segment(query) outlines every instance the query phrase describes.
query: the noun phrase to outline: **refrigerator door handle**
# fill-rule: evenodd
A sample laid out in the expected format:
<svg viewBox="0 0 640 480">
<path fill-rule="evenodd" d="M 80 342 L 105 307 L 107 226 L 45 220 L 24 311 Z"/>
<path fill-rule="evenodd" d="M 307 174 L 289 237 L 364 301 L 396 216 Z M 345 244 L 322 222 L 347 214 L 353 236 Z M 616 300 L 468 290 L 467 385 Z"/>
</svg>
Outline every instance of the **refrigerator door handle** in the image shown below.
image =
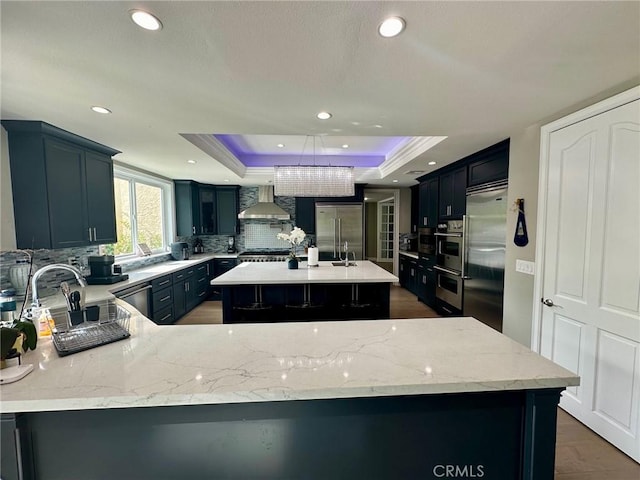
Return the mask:
<svg viewBox="0 0 640 480">
<path fill-rule="evenodd" d="M 336 254 L 336 218 L 333 218 L 333 256 L 335 260 Z"/>
<path fill-rule="evenodd" d="M 463 214 L 462 220 L 463 224 L 462 245 L 462 263 L 461 261 L 462 268 L 461 275 L 463 279 L 467 279 L 468 265 L 468 216 Z"/>
</svg>

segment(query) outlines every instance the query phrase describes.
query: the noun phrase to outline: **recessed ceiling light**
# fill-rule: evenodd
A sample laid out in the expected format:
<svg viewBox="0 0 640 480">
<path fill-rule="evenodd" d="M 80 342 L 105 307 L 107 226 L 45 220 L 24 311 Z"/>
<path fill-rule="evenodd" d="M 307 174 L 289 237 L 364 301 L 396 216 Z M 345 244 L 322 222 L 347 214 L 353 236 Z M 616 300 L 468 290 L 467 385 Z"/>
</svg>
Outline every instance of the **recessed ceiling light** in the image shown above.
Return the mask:
<svg viewBox="0 0 640 480">
<path fill-rule="evenodd" d="M 398 183 L 399 180 L 395 179 L 391 181 L 394 183 Z"/>
<path fill-rule="evenodd" d="M 147 12 L 142 10 L 138 10 L 134 9 L 129 11 L 130 16 L 135 23 L 142 28 L 154 31 L 162 29 L 162 23 L 158 18 L 151 14 Z"/>
<path fill-rule="evenodd" d="M 229 179 L 224 179 L 224 182 L 229 182 Z"/>
<path fill-rule="evenodd" d="M 92 105 L 91 110 L 97 113 L 104 114 L 108 114 L 112 113 L 111 110 L 101 106 L 93 106 Z"/>
<path fill-rule="evenodd" d="M 403 18 L 399 17 L 389 17 L 383 21 L 380 25 L 378 29 L 380 35 L 386 38 L 394 37 L 401 33 L 405 29 L 406 24 Z"/>
<path fill-rule="evenodd" d="M 366 201 L 370 199 L 368 197 L 364 197 L 365 202 Z"/>
<path fill-rule="evenodd" d="M 428 165 L 436 165 L 436 162 L 435 161 L 432 161 L 428 162 Z"/>
<path fill-rule="evenodd" d="M 322 120 L 326 120 L 332 117 L 332 114 L 328 112 L 324 112 L 324 111 L 317 114 L 317 118 Z"/>
<path fill-rule="evenodd" d="M 191 164 L 195 164 L 198 162 L 195 160 L 187 160 L 187 163 Z"/>
<path fill-rule="evenodd" d="M 283 148 L 285 145 L 282 143 L 278 143 L 280 144 L 277 144 L 278 149 L 279 148 Z"/>
<path fill-rule="evenodd" d="M 348 144 L 344 144 L 343 143 L 342 148 L 347 149 L 345 148 L 349 148 L 349 145 Z"/>
</svg>

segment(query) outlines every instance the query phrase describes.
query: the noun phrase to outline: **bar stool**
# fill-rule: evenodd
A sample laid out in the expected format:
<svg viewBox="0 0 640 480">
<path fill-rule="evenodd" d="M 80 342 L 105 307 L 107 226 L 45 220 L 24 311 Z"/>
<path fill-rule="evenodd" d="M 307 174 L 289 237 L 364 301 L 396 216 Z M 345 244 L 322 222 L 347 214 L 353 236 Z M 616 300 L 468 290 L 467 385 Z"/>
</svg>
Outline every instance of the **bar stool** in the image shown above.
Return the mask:
<svg viewBox="0 0 640 480">
<path fill-rule="evenodd" d="M 296 304 L 286 304 L 285 308 L 287 312 L 287 318 L 293 320 L 304 320 L 302 321 L 319 320 L 324 316 L 324 311 L 325 305 L 320 303 L 313 303 L 311 300 L 311 284 L 308 283 L 303 286 L 303 299 L 302 303 Z"/>
<path fill-rule="evenodd" d="M 273 305 L 263 303 L 262 292 L 262 285 L 254 285 L 254 302 L 249 304 L 234 306 L 233 309 L 239 315 L 236 321 L 240 322 L 255 323 L 260 323 L 269 322 L 273 320 L 272 310 L 273 312 Z"/>
<path fill-rule="evenodd" d="M 365 319 L 374 318 L 373 314 L 378 306 L 376 304 L 361 302 L 360 299 L 359 284 L 351 284 L 351 302 L 342 306 L 346 310 L 347 318 L 352 319 Z"/>
</svg>

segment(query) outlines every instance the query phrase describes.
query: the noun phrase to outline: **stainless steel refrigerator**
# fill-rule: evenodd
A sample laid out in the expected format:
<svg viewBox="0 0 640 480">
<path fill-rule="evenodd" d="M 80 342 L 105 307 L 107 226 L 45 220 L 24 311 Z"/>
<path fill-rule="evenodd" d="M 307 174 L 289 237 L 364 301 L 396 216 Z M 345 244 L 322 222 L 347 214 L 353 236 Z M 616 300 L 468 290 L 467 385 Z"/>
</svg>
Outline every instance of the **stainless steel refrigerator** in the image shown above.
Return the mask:
<svg viewBox="0 0 640 480">
<path fill-rule="evenodd" d="M 344 257 L 344 243 L 348 241 L 348 247 L 349 255 L 351 261 L 355 253 L 355 260 L 363 260 L 363 240 L 364 236 L 363 221 L 363 207 L 362 203 L 354 204 L 333 204 L 317 203 L 315 212 L 316 218 L 316 241 L 319 252 L 319 260 L 338 260 Z"/>
<path fill-rule="evenodd" d="M 481 188 L 468 188 L 466 200 L 466 213 L 464 225 L 465 251 L 463 294 L 463 315 L 474 317 L 497 330 L 502 332 L 504 277 L 506 242 L 507 183 L 498 183 Z"/>
</svg>

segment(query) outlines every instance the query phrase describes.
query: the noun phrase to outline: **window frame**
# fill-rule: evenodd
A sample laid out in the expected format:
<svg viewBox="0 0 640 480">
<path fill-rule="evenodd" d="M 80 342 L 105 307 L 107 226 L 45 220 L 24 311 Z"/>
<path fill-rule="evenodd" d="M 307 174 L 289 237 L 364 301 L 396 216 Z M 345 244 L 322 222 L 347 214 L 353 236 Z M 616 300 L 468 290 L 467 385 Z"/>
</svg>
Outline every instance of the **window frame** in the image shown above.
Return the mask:
<svg viewBox="0 0 640 480">
<path fill-rule="evenodd" d="M 146 185 L 160 188 L 161 192 L 163 235 L 163 246 L 159 249 L 152 250 L 152 254 L 159 254 L 167 252 L 175 236 L 175 221 L 173 213 L 174 193 L 173 182 L 165 178 L 119 165 L 114 162 L 114 182 L 116 178 L 127 181 L 129 184 L 131 225 L 132 231 L 132 239 L 134 246 L 137 235 L 137 217 L 136 212 L 135 183 L 141 183 Z M 120 260 L 132 259 L 138 257 L 135 247 L 132 253 L 116 255 L 116 258 Z"/>
</svg>

